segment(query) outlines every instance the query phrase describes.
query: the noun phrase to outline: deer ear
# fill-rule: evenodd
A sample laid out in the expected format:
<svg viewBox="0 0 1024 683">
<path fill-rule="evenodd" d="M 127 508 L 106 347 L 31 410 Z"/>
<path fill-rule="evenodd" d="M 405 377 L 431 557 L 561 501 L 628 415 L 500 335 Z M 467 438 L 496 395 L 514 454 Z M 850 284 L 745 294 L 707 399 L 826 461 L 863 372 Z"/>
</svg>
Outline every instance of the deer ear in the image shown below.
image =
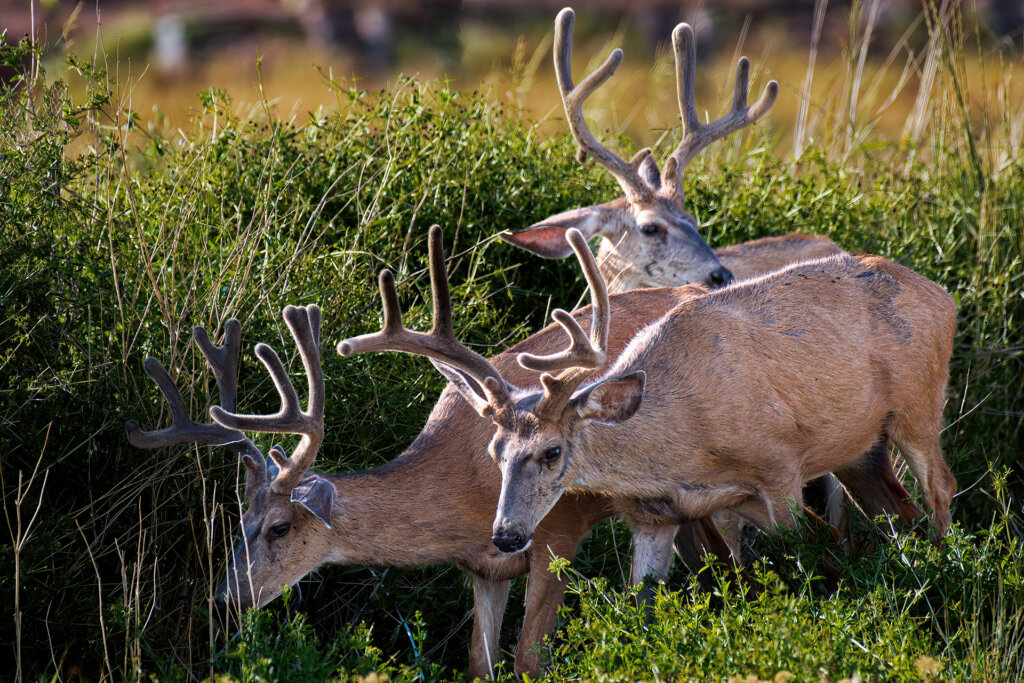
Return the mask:
<svg viewBox="0 0 1024 683">
<path fill-rule="evenodd" d="M 647 153 L 640 165 L 639 172 L 645 183 L 652 189 L 656 191 L 660 190 L 662 185 L 662 179 L 655 160 L 649 149 L 645 149 Z"/>
<path fill-rule="evenodd" d="M 303 506 L 322 521 L 328 529 L 332 528 L 330 520 L 331 514 L 337 495 L 336 489 L 331 482 L 321 476 L 311 476 L 302 481 L 291 491 L 290 500 Z"/>
<path fill-rule="evenodd" d="M 646 374 L 642 370 L 624 376 L 603 381 L 590 387 L 571 401 L 569 408 L 574 409 L 579 417 L 607 424 L 614 424 L 622 422 L 632 417 L 641 405 L 645 386 Z"/>
<path fill-rule="evenodd" d="M 603 229 L 601 207 L 586 207 L 557 214 L 524 229 L 499 233 L 502 240 L 542 257 L 552 259 L 563 259 L 572 255 L 573 251 L 566 238 L 567 231 L 571 228 L 577 228 L 588 241 Z"/>
<path fill-rule="evenodd" d="M 467 374 L 441 361 L 430 357 L 431 364 L 449 380 L 477 412 L 485 416 L 484 409 L 488 403 L 484 390 L 480 387 L 479 383 Z"/>
</svg>

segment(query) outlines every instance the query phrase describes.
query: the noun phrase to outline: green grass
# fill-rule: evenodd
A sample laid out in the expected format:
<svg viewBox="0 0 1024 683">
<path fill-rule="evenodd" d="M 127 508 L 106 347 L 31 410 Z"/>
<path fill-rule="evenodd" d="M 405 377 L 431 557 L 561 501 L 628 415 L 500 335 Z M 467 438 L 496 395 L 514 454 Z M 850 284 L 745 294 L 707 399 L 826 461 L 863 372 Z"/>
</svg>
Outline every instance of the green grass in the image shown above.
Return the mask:
<svg viewBox="0 0 1024 683">
<path fill-rule="evenodd" d="M 538 330 L 551 306 L 573 306 L 582 287 L 574 264 L 537 260 L 492 239 L 499 230 L 530 224 L 549 213 L 614 197 L 619 189 L 598 168 L 576 165 L 569 137 L 541 138 L 534 122 L 483 93 L 454 92 L 442 83 L 405 80 L 384 93 L 333 82 L 336 110 L 285 123 L 270 106 L 246 119 L 232 115 L 225 92 L 201 92 L 193 125 L 171 135 L 142 128 L 119 103 L 125 86 L 76 61 L 89 86 L 81 102 L 44 77 L 0 85 L 0 470 L 10 537 L 0 544 L 0 594 L 21 618 L 0 621 L 0 641 L 19 651 L 26 680 L 80 671 L 91 678 L 343 679 L 376 671 L 398 679 L 458 677 L 466 661 L 472 600 L 466 580 L 453 566 L 403 571 L 331 566 L 302 584 L 303 599 L 278 600 L 233 636 L 213 629 L 206 608 L 236 525 L 239 464 L 216 448 L 137 451 L 124 438 L 125 419 L 152 429 L 168 420 L 161 398 L 141 369 L 146 355 L 157 356 L 170 368 L 195 416 L 214 400 L 213 381 L 188 338 L 194 324 L 215 330 L 230 316 L 241 318 L 246 348 L 265 340 L 296 366 L 279 311 L 286 304 L 318 303 L 325 311 L 324 344 L 377 327 L 375 272 L 385 265 L 396 271 L 409 325 L 428 325 L 425 229 L 434 222 L 444 226 L 458 334 L 490 354 Z M 916 680 L 941 665 L 941 677 L 1000 680 L 1020 674 L 1024 611 L 1020 567 L 1024 377 L 1024 168 L 1001 121 L 965 129 L 957 115 L 956 62 L 940 74 L 930 125 L 918 140 L 871 141 L 847 154 L 824 138 L 794 161 L 775 156 L 767 127 L 711 149 L 686 176 L 689 203 L 713 246 L 794 230 L 826 235 L 848 249 L 884 254 L 943 284 L 955 297 L 960 311 L 944 437 L 945 454 L 964 491 L 953 503 L 954 531 L 941 550 L 904 535 L 843 560 L 843 583 L 833 588 L 814 578 L 821 548 L 792 539 L 762 538 L 764 593 L 745 601 L 731 588 L 701 594 L 677 572 L 646 623 L 623 588 L 621 567 L 628 564 L 628 531 L 619 523 L 601 525 L 584 545 L 551 662 L 551 679 L 604 676 L 611 680 L 793 674 L 798 681 L 854 676 Z M 326 353 L 327 436 L 316 467 L 325 471 L 351 471 L 388 461 L 416 436 L 443 382 L 425 361 L 393 353 L 346 359 Z M 273 410 L 274 388 L 246 351 L 240 393 L 245 410 Z M 524 585 L 515 585 L 502 643 L 515 643 Z M 5 46 L 3 60 L 20 64 L 26 48 Z M 0 677 L 15 678 L 14 657 L 4 657 Z"/>
</svg>

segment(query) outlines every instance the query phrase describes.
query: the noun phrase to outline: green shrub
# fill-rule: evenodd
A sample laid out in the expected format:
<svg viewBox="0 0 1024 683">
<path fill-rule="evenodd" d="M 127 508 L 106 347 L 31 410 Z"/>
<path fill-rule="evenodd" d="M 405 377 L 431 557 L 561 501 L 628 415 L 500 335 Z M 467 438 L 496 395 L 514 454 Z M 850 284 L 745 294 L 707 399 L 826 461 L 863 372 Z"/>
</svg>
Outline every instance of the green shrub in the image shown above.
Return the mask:
<svg viewBox="0 0 1024 683">
<path fill-rule="evenodd" d="M 232 114 L 224 91 L 203 91 L 192 127 L 165 137 L 116 104 L 122 87 L 84 61 L 72 60 L 87 86 L 77 102 L 62 83 L 23 78 L 0 85 L 0 450 L 5 512 L 15 527 L 19 474 L 41 473 L 19 509 L 25 521 L 43 500 L 28 541 L 0 543 L 0 590 L 5 604 L 20 604 L 21 622 L 0 621 L 0 641 L 20 644 L 24 675 L 33 679 L 76 668 L 91 678 L 200 677 L 214 675 L 273 678 L 293 662 L 310 676 L 344 677 L 382 666 L 393 676 L 445 677 L 465 666 L 472 603 L 465 579 L 453 566 L 401 571 L 331 566 L 304 584 L 302 612 L 251 614 L 238 639 L 219 629 L 207 610 L 237 522 L 239 463 L 221 450 L 174 448 L 149 453 L 129 447 L 122 426 L 133 417 L 147 429 L 166 424 L 168 411 L 141 367 L 147 354 L 165 361 L 196 417 L 216 398 L 211 377 L 188 338 L 194 324 L 216 331 L 231 315 L 241 318 L 245 342 L 268 341 L 297 369 L 279 314 L 285 304 L 319 303 L 325 311 L 324 344 L 377 327 L 375 272 L 385 265 L 396 271 L 409 325 L 428 324 L 425 230 L 433 222 L 444 226 L 459 335 L 488 354 L 530 335 L 552 306 L 572 307 L 582 289 L 575 264 L 535 260 L 492 237 L 563 209 L 612 198 L 619 190 L 600 168 L 576 165 L 569 136 L 541 139 L 533 123 L 488 95 L 407 79 L 377 94 L 335 81 L 338 110 L 297 123 L 282 121 L 269 107 L 245 119 Z M 750 603 L 722 595 L 663 594 L 656 608 L 665 621 L 649 632 L 619 586 L 629 538 L 620 523 L 599 526 L 579 556 L 579 580 L 550 675 L 651 676 L 674 660 L 697 677 L 792 672 L 799 675 L 914 677 L 919 656 L 935 657 L 949 674 L 996 679 L 1021 660 L 1020 527 L 1011 514 L 1021 499 L 1024 283 L 1024 170 L 1017 155 L 1001 162 L 972 156 L 973 141 L 954 120 L 940 125 L 930 146 L 859 149 L 841 159 L 812 148 L 794 162 L 777 161 L 762 148 L 709 153 L 685 179 L 689 203 L 713 246 L 792 230 L 827 235 L 846 248 L 884 254 L 940 282 L 955 295 L 960 314 L 943 446 L 963 490 L 952 511 L 959 526 L 941 552 L 905 536 L 847 563 L 845 589 L 809 591 L 793 579 L 814 553 L 779 557 L 764 582 L 770 588 Z M 317 467 L 325 471 L 355 470 L 388 461 L 417 435 L 443 382 L 424 360 L 391 353 L 347 359 L 324 354 L 328 390 L 327 435 Z M 245 353 L 240 390 L 244 410 L 272 410 L 277 396 L 262 369 Z M 515 586 L 502 642 L 512 643 L 517 634 L 523 583 Z M 0 47 L 4 62 L 20 65 L 32 52 L 26 43 Z M 798 639 L 790 647 L 773 635 L 781 631 Z M 612 643 L 606 653 L 583 643 Z M 1006 479 L 987 476 L 1006 465 Z"/>
</svg>

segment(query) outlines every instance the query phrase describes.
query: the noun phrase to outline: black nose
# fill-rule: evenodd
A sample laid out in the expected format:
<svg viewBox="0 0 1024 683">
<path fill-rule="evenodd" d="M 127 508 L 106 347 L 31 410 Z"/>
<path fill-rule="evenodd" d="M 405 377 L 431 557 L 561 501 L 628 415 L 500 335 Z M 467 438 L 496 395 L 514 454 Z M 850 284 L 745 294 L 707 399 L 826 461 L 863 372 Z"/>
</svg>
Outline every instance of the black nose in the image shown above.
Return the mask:
<svg viewBox="0 0 1024 683">
<path fill-rule="evenodd" d="M 723 287 L 729 284 L 734 280 L 734 276 L 732 272 L 723 266 L 715 270 L 708 276 L 707 283 L 711 288 L 715 289 Z"/>
<path fill-rule="evenodd" d="M 492 541 L 499 550 L 505 553 L 513 553 L 518 551 L 525 547 L 527 540 L 517 533 L 509 531 L 502 531 L 492 535 Z"/>
</svg>

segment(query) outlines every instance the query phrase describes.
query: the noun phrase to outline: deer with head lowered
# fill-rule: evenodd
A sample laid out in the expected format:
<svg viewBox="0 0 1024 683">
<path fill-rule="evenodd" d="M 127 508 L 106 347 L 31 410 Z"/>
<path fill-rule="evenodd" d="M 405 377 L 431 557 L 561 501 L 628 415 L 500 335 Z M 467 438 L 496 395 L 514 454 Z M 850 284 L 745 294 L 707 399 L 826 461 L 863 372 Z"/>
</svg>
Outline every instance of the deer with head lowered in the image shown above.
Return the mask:
<svg viewBox="0 0 1024 683">
<path fill-rule="evenodd" d="M 603 281 L 582 235 L 574 229 L 567 234 L 593 292 L 593 315 L 589 336 L 572 315 L 558 309 L 552 315 L 568 336 L 569 347 L 552 354 L 517 353 L 519 365 L 541 374 L 541 388 L 519 388 L 491 364 L 467 356 L 452 338 L 429 344 L 401 330 L 396 297 L 384 297 L 384 330 L 340 343 L 339 353 L 392 349 L 428 356 L 480 415 L 490 420 L 496 429 L 487 450 L 502 472 L 502 487 L 492 531 L 494 544 L 508 554 L 526 550 L 546 513 L 569 491 L 611 493 L 628 512 L 636 541 L 634 578 L 666 573 L 676 526 L 729 508 L 760 527 L 793 525 L 804 482 L 830 471 L 860 473 L 871 468 L 872 445 L 891 440 L 900 447 L 922 490 L 937 536 L 943 536 L 950 522 L 949 506 L 957 485 L 942 457 L 939 436 L 955 323 L 955 305 L 942 287 L 882 257 L 846 254 L 807 262 L 726 289 L 692 292 L 660 319 L 641 330 L 605 372 L 612 313 Z M 435 302 L 435 314 L 445 315 L 443 303 Z"/>
<path fill-rule="evenodd" d="M 324 563 L 408 567 L 450 562 L 469 572 L 473 580 L 475 613 L 469 670 L 473 677 L 488 677 L 499 654 L 497 641 L 511 579 L 529 573 L 525 615 L 515 659 L 516 672 L 536 674 L 539 670 L 538 647 L 554 626 L 565 583 L 548 569 L 552 553 L 572 560 L 582 538 L 593 525 L 618 511 L 608 497 L 585 494 L 564 496 L 544 518 L 531 549 L 513 554 L 501 553 L 491 542 L 491 523 L 501 484 L 500 473 L 484 455 L 492 430 L 489 422 L 476 417 L 457 391 L 446 388 L 419 437 L 395 460 L 378 468 L 347 474 L 320 474 L 310 470 L 322 440 L 325 388 L 319 350 L 320 309 L 315 306 L 286 307 L 283 316 L 297 345 L 309 386 L 309 399 L 304 410 L 278 356 L 268 345 L 258 344 L 255 353 L 269 371 L 281 396 L 282 408 L 275 416 L 236 415 L 241 326 L 234 318 L 223 324 L 224 345 L 216 346 L 202 327 L 195 328 L 194 339 L 216 378 L 221 404 L 209 409 L 215 423 L 193 422 L 175 382 L 159 360 L 147 358 L 143 366 L 168 401 L 173 424 L 160 430 L 144 432 L 134 420 L 126 424 L 130 443 L 144 449 L 191 443 L 224 447 L 239 455 L 246 469 L 244 496 L 248 503 L 241 520 L 242 533 L 215 601 L 221 608 L 233 611 L 265 605 L 280 593 L 280 586 L 292 584 Z M 635 329 L 655 320 L 687 291 L 665 289 L 614 296 L 609 304 L 617 314 L 633 316 Z M 553 352 L 559 343 L 557 328 L 550 326 L 489 362 L 522 387 L 537 383 L 538 375 L 516 365 L 514 351 Z M 436 227 L 430 234 L 432 288 L 441 310 L 450 310 L 440 232 Z M 729 553 L 715 526 L 703 520 L 684 527 L 681 535 L 689 534 L 694 548 L 711 547 L 725 561 Z M 290 457 L 277 445 L 265 456 L 245 432 L 301 433 L 301 442 Z M 394 299 L 394 280 L 385 272 L 380 279 L 386 302 Z M 611 335 L 609 349 L 622 350 L 632 331 Z M 437 336 L 451 338 L 451 318 L 442 316 Z M 588 316 L 589 306 L 574 315 Z"/>
<path fill-rule="evenodd" d="M 764 238 L 712 251 L 697 232 L 698 220 L 685 209 L 681 172 L 709 144 L 755 122 L 771 108 L 778 94 L 778 83 L 770 80 L 758 101 L 748 106 L 750 64 L 745 56 L 738 61 L 731 111 L 713 122 L 701 124 L 695 103 L 696 56 L 693 28 L 682 22 L 672 33 L 678 101 L 682 124 L 682 138 L 660 172 L 650 149 L 643 149 L 627 162 L 602 145 L 587 128 L 583 113 L 584 101 L 614 74 L 622 59 L 622 50 L 614 50 L 602 66 L 574 86 L 571 69 L 573 10 L 565 7 L 555 19 L 554 65 L 567 122 L 583 158 L 589 155 L 616 178 L 625 194 L 607 203 L 569 210 L 549 217 L 526 228 L 498 233 L 503 240 L 546 258 L 568 258 L 573 252 L 564 235 L 572 227 L 589 239 L 601 237 L 597 261 L 611 293 L 644 287 L 677 286 L 694 283 L 716 288 L 732 281 L 761 275 L 795 262 L 837 254 L 841 249 L 827 238 L 798 234 Z"/>
</svg>

